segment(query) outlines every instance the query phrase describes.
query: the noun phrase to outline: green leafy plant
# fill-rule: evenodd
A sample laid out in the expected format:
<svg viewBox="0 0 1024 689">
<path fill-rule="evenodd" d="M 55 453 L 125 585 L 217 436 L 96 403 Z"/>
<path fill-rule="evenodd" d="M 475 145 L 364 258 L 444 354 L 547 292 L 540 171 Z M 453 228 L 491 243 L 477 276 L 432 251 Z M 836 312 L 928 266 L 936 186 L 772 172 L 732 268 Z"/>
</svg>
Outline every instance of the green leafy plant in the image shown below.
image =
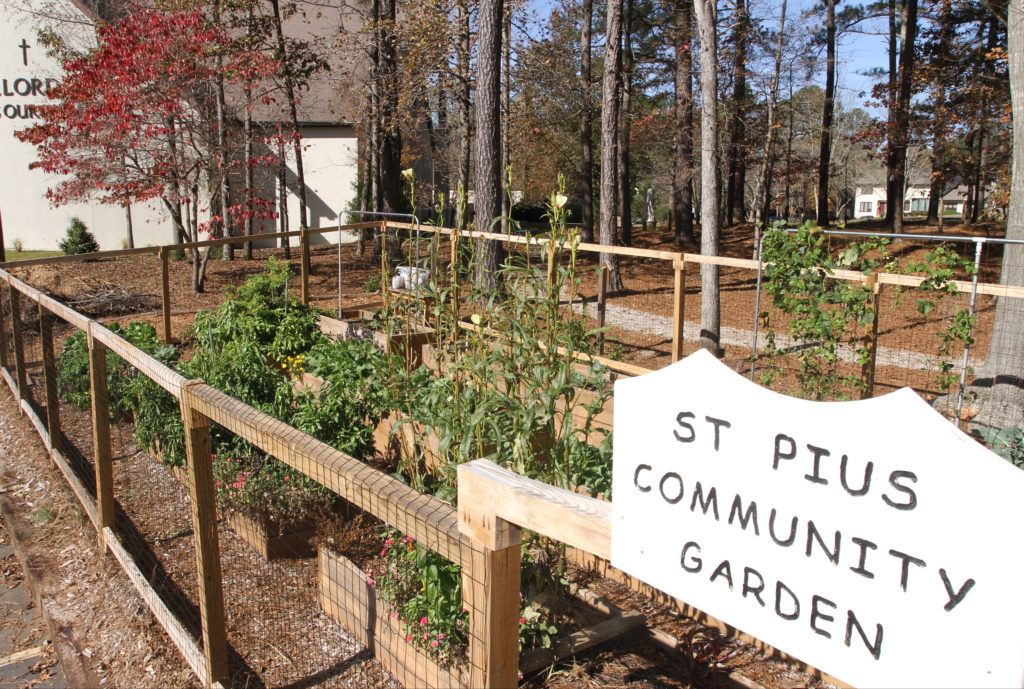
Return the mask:
<svg viewBox="0 0 1024 689">
<path fill-rule="evenodd" d="M 983 441 L 991 450 L 1019 468 L 1024 468 L 1024 431 L 1018 426 L 999 429 L 983 427 L 978 431 Z"/>
<path fill-rule="evenodd" d="M 836 269 L 852 270 L 868 274 L 889 263 L 885 248 L 887 240 L 876 238 L 852 242 L 838 254 L 831 252 L 823 233 L 809 220 L 792 233 L 776 228 L 766 232 L 762 257 L 765 262 L 764 291 L 771 299 L 772 306 L 788 318 L 787 334 L 799 343 L 797 380 L 800 394 L 810 399 L 849 398 L 864 385 L 859 377 L 842 374 L 840 367 L 840 346 L 849 345 L 856 351 L 858 363 L 865 363 L 868 352 L 858 337 L 874 320 L 873 292 L 865 284 L 832 278 Z M 768 325 L 768 354 L 774 356 L 781 353 L 769 312 L 764 311 L 758 317 Z M 777 371 L 769 370 L 761 380 L 767 383 Z"/>
<path fill-rule="evenodd" d="M 911 261 L 907 267 L 907 272 L 922 274 L 926 277 L 919 288 L 924 294 L 916 300 L 916 309 L 926 319 L 943 297 L 958 294 L 958 289 L 955 281 L 961 277 L 969 277 L 975 274 L 977 268 L 972 260 L 962 256 L 951 246 L 941 245 L 926 254 L 922 262 Z M 955 365 L 951 358 L 953 346 L 959 343 L 967 348 L 974 344 L 973 331 L 975 323 L 975 316 L 968 307 L 958 310 L 945 320 L 945 324 L 936 334 L 939 340 L 938 351 L 940 358 L 936 382 L 940 390 L 947 391 L 957 383 L 959 378 L 954 370 Z"/>
<path fill-rule="evenodd" d="M 383 533 L 384 546 L 380 554 L 385 563 L 383 571 L 368 570 L 368 579 L 388 605 L 388 614 L 401 622 L 405 630 L 405 642 L 424 649 L 428 654 L 446 665 L 455 665 L 464 662 L 468 639 L 468 612 L 462 605 L 461 582 L 461 568 L 429 550 L 422 548 L 410 537 L 393 530 Z"/>
<path fill-rule="evenodd" d="M 59 249 L 65 254 L 76 254 L 91 253 L 99 251 L 99 246 L 94 236 L 88 231 L 84 222 L 77 217 L 72 217 L 70 221 L 67 229 L 65 238 L 59 242 Z"/>
</svg>

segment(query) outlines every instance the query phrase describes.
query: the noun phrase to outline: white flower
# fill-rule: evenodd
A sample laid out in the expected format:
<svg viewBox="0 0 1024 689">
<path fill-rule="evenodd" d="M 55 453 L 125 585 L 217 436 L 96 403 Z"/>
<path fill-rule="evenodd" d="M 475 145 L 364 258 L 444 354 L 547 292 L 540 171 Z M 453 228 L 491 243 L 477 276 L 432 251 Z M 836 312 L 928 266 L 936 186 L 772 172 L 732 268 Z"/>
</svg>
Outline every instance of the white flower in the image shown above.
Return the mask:
<svg viewBox="0 0 1024 689">
<path fill-rule="evenodd" d="M 553 196 L 555 208 L 560 209 L 564 207 L 568 200 L 567 196 L 561 194 L 557 194 Z"/>
<path fill-rule="evenodd" d="M 482 317 L 478 314 L 472 314 L 471 317 L 471 321 L 474 325 L 479 326 L 480 326 L 482 322 Z"/>
<path fill-rule="evenodd" d="M 405 179 L 410 180 L 414 179 L 414 171 L 411 167 L 407 169 L 403 170 L 401 174 Z"/>
</svg>

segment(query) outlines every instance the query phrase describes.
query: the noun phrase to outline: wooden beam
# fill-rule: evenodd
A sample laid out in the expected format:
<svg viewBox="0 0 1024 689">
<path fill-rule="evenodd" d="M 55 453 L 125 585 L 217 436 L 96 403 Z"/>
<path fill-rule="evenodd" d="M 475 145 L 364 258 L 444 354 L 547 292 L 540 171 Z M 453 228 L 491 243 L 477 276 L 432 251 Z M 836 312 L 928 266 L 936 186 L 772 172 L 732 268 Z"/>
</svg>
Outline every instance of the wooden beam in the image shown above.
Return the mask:
<svg viewBox="0 0 1024 689">
<path fill-rule="evenodd" d="M 606 319 L 607 293 L 608 282 L 610 273 L 607 267 L 602 265 L 598 273 L 597 322 L 598 329 L 604 329 Z M 599 342 L 599 354 L 603 355 L 605 346 L 605 335 L 603 331 L 598 334 Z"/>
<path fill-rule="evenodd" d="M 470 567 L 464 567 L 462 573 L 464 607 L 469 611 L 470 640 L 469 644 L 470 686 L 483 689 L 513 689 L 518 686 L 520 589 L 521 546 L 517 543 L 508 547 L 495 550 L 486 548 L 473 554 Z"/>
<path fill-rule="evenodd" d="M 498 519 L 609 559 L 611 547 L 611 503 L 592 498 L 526 478 L 500 467 L 489 460 L 480 459 L 458 466 L 460 531 L 486 546 L 500 546 L 511 542 L 507 528 Z M 463 520 L 463 516 L 489 512 L 492 516 L 489 520 L 479 518 Z"/>
<path fill-rule="evenodd" d="M 90 387 L 94 457 L 97 503 L 97 510 L 99 518 L 100 546 L 104 546 L 103 529 L 114 526 L 114 504 L 112 470 L 112 461 L 106 359 L 106 347 L 94 339 L 91 327 L 87 334 L 88 340 L 90 372 Z"/>
<path fill-rule="evenodd" d="M 862 367 L 862 377 L 863 389 L 861 399 L 867 399 L 873 397 L 878 348 L 879 311 L 882 286 L 879 282 L 877 273 L 873 273 L 867 276 L 864 286 L 872 291 L 873 316 L 872 323 L 864 338 L 864 345 L 868 352 L 868 357 Z"/>
<path fill-rule="evenodd" d="M 183 376 L 104 327 L 94 324 L 89 330 L 95 339 L 163 388 L 175 397 L 179 397 L 181 385 L 187 380 Z"/>
<path fill-rule="evenodd" d="M 300 237 L 300 265 L 301 287 L 301 303 L 308 306 L 309 300 L 309 281 L 310 265 L 309 242 L 309 230 L 302 230 Z"/>
<path fill-rule="evenodd" d="M 63 446 L 63 438 L 60 419 L 60 405 L 57 386 L 57 369 L 53 338 L 53 328 L 55 317 L 43 307 L 39 306 L 40 341 L 42 353 L 42 366 L 45 396 L 47 427 L 51 447 L 59 449 Z"/>
<path fill-rule="evenodd" d="M 22 335 L 20 317 L 20 300 L 18 292 L 9 281 L 8 290 L 8 301 L 10 310 L 12 331 L 12 344 L 14 352 L 15 366 L 15 378 L 18 388 L 18 399 L 27 400 L 27 377 L 25 365 L 24 346 Z"/>
<path fill-rule="evenodd" d="M 190 381 L 181 388 L 180 406 L 184 426 L 189 486 L 198 579 L 204 655 L 208 684 L 228 680 L 224 608 L 211 454 L 210 419 L 195 410 L 191 388 L 204 384 L 200 381 Z"/>
<path fill-rule="evenodd" d="M 195 639 L 167 606 L 138 567 L 132 557 L 122 544 L 112 529 L 108 527 L 103 530 L 107 545 L 126 573 L 140 595 L 197 676 L 203 686 L 210 686 L 216 683 L 209 680 L 203 653 Z"/>
<path fill-rule="evenodd" d="M 323 485 L 360 509 L 370 512 L 391 526 L 402 531 L 431 550 L 462 566 L 473 544 L 459 533 L 456 511 L 449 504 L 419 492 L 391 476 L 371 467 L 308 435 L 207 385 L 190 385 L 191 407 L 213 421 Z"/>
<path fill-rule="evenodd" d="M 166 246 L 161 246 L 159 252 L 159 258 L 161 266 L 161 306 L 163 337 L 164 344 L 170 344 L 172 340 L 171 323 L 171 311 L 169 281 L 169 252 Z"/>
<path fill-rule="evenodd" d="M 685 292 L 686 262 L 683 254 L 678 260 L 674 262 L 674 299 L 673 318 L 672 363 L 677 362 L 683 357 L 685 337 Z"/>
<path fill-rule="evenodd" d="M 0 368 L 6 370 L 10 368 L 10 363 L 8 353 L 8 344 L 7 325 L 0 317 Z M 4 289 L 10 289 L 9 285 L 4 285 Z M 0 286 L 5 283 L 0 282 Z"/>
</svg>

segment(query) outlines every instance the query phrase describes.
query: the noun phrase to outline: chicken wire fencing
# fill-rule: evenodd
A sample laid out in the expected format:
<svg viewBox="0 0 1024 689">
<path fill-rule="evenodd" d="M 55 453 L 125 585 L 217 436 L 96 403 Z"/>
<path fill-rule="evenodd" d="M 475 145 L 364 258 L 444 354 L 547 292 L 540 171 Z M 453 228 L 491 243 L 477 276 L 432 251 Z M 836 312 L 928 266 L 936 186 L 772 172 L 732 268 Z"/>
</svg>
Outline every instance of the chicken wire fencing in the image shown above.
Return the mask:
<svg viewBox="0 0 1024 689">
<path fill-rule="evenodd" d="M 904 258 L 921 249 L 928 263 L 903 260 L 917 272 L 916 278 L 886 272 L 861 278 L 868 308 L 860 321 L 840 322 L 839 316 L 829 324 L 840 336 L 816 338 L 793 324 L 804 313 L 778 308 L 763 288 L 763 264 L 759 261 L 754 325 L 749 358 L 750 378 L 780 392 L 824 399 L 868 397 L 909 386 L 941 412 L 955 421 L 975 419 L 981 425 L 1001 427 L 1019 424 L 1024 395 L 1021 384 L 1024 353 L 1019 345 L 1024 297 L 1016 254 L 1024 242 L 980 237 L 957 237 L 937 235 L 894 235 L 824 230 L 821 234 L 839 239 L 872 237 L 894 240 L 893 254 Z M 841 279 L 855 284 L 858 278 L 844 275 Z M 825 306 L 832 316 L 840 312 L 835 307 Z M 839 298 L 828 296 L 825 301 L 838 302 Z"/>
</svg>

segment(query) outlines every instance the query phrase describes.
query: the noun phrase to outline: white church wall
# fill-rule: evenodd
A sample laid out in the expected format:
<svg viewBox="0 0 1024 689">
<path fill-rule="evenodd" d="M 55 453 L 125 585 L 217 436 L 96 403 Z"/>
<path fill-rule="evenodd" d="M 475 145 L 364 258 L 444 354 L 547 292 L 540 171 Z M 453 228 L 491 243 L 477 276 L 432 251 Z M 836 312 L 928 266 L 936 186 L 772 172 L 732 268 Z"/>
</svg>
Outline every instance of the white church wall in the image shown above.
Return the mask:
<svg viewBox="0 0 1024 689">
<path fill-rule="evenodd" d="M 125 210 L 119 206 L 96 203 L 78 203 L 54 208 L 46 198 L 46 191 L 58 178 L 28 168 L 36 158 L 34 146 L 16 140 L 13 132 L 29 127 L 35 120 L 34 106 L 46 103 L 45 90 L 59 81 L 62 72 L 57 61 L 46 55 L 46 50 L 37 40 L 37 29 L 56 20 L 63 35 L 72 34 L 80 45 L 87 45 L 94 31 L 87 15 L 70 2 L 49 2 L 45 0 L 21 0 L 20 2 L 0 3 L 0 172 L 0 211 L 2 215 L 5 245 L 11 247 L 18 238 L 26 249 L 57 249 L 71 218 L 77 216 L 86 224 L 104 250 L 121 248 L 127 229 Z M 135 245 L 160 244 L 174 241 L 169 218 L 155 202 L 133 205 L 132 212 Z"/>
</svg>

